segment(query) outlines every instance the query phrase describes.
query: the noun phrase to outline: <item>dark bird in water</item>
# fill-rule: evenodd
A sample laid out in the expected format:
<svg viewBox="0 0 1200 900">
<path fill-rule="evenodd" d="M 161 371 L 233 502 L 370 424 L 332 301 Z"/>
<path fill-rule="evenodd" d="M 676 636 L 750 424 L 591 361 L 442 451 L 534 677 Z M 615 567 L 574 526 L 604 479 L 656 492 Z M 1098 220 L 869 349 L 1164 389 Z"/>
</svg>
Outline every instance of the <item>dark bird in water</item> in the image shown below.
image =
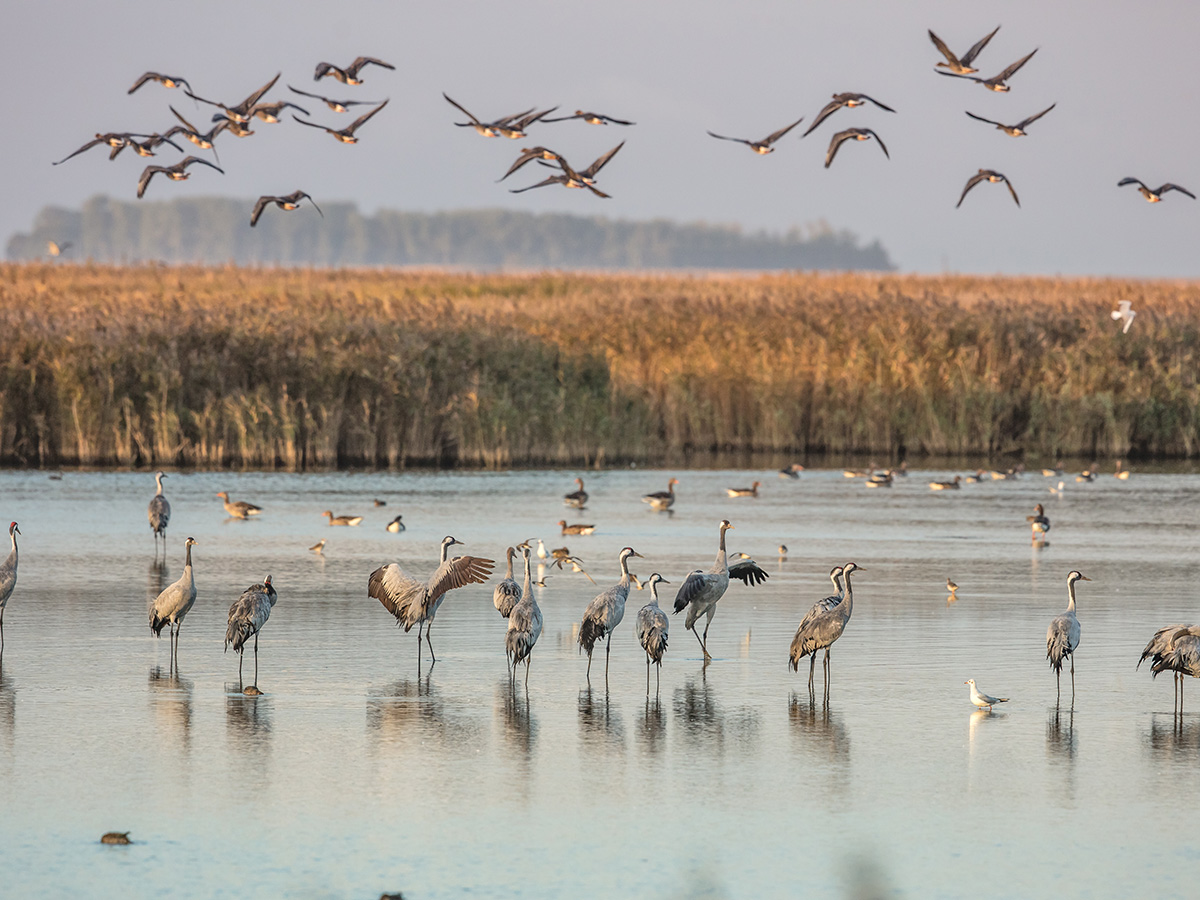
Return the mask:
<svg viewBox="0 0 1200 900">
<path fill-rule="evenodd" d="M 244 660 L 244 648 L 250 637 L 254 637 L 255 672 L 254 687 L 257 687 L 257 654 L 258 634 L 269 618 L 272 609 L 277 603 L 277 594 L 271 582 L 271 576 L 267 575 L 263 582 L 250 585 L 229 608 L 227 630 L 225 638 L 225 651 L 231 646 L 239 656 L 239 684 L 242 679 L 242 664 Z"/>
<path fill-rule="evenodd" d="M 1032 541 L 1036 543 L 1040 541 L 1044 542 L 1046 535 L 1050 529 L 1050 520 L 1045 516 L 1043 504 L 1038 503 L 1034 509 L 1034 515 L 1027 516 L 1026 520 L 1031 526 Z"/>
<path fill-rule="evenodd" d="M 274 86 L 281 75 L 277 75 L 262 87 L 248 96 L 239 104 L 232 106 L 228 106 L 220 102 L 208 100 L 197 96 L 188 89 L 184 91 L 193 100 L 217 107 L 223 111 L 225 117 L 240 124 L 245 124 L 249 122 L 252 108 L 261 100 L 262 96 Z"/>
<path fill-rule="evenodd" d="M 1162 202 L 1162 194 L 1173 190 L 1181 193 L 1193 199 L 1197 198 L 1192 192 L 1178 185 L 1171 183 L 1166 183 L 1153 191 L 1137 178 L 1127 177 L 1118 182 L 1118 186 L 1123 186 L 1135 183 L 1148 202 L 1153 203 Z"/>
<path fill-rule="evenodd" d="M 143 171 L 138 183 L 137 198 L 142 198 L 150 181 L 155 174 L 164 174 L 172 181 L 181 181 L 189 179 L 189 174 L 186 170 L 188 166 L 194 163 L 200 163 L 215 169 L 223 174 L 223 169 L 205 160 L 192 156 L 187 156 L 180 162 L 168 167 L 154 166 L 149 166 Z"/>
<path fill-rule="evenodd" d="M 325 103 L 332 111 L 342 113 L 348 111 L 350 106 L 363 105 L 374 106 L 380 101 L 336 100 L 320 95 L 303 91 L 288 85 L 289 89 L 297 94 L 319 100 Z"/>
<path fill-rule="evenodd" d="M 858 93 L 835 93 L 832 100 L 821 110 L 813 122 L 801 137 L 805 137 L 818 127 L 825 119 L 841 108 L 854 108 L 869 102 L 888 112 L 895 112 L 895 110 L 864 94 Z"/>
<path fill-rule="evenodd" d="M 966 110 L 966 115 L 976 120 L 994 125 L 999 130 L 1012 137 L 1026 136 L 1025 128 L 1033 122 L 1039 119 L 1050 111 L 1055 108 L 1056 104 L 1052 104 L 1051 106 L 1036 114 L 1022 120 L 1015 125 L 1006 125 L 999 122 L 982 117 Z"/>
<path fill-rule="evenodd" d="M 707 133 L 714 138 L 744 143 L 757 153 L 763 155 L 773 152 L 774 148 L 770 146 L 803 121 L 803 116 L 791 124 L 769 135 L 760 141 L 756 141 L 724 136 L 708 131 Z"/>
<path fill-rule="evenodd" d="M 938 74 L 971 80 L 984 86 L 990 90 L 997 92 L 1007 92 L 1011 89 L 1005 82 L 1014 74 L 1038 51 L 1036 50 L 1009 66 L 996 76 L 988 79 L 983 79 L 970 75 L 964 75 L 938 70 Z"/>
<path fill-rule="evenodd" d="M 86 143 L 78 149 L 62 159 L 51 164 L 58 165 L 96 146 L 104 144 L 110 147 L 110 160 L 120 153 L 132 138 L 139 137 L 150 137 L 150 135 L 145 135 L 129 133 L 107 133 L 103 134 L 97 133 L 93 140 Z"/>
<path fill-rule="evenodd" d="M 322 77 L 331 76 L 341 83 L 354 86 L 364 82 L 358 77 L 360 70 L 370 63 L 394 71 L 395 66 L 376 58 L 361 56 L 355 59 L 348 67 L 341 68 L 327 62 L 319 62 L 315 68 L 314 81 L 319 81 Z"/>
<path fill-rule="evenodd" d="M 841 145 L 848 140 L 866 141 L 873 137 L 879 144 L 886 157 L 891 158 L 884 143 L 873 130 L 864 128 L 851 128 L 834 135 L 827 150 L 825 162 L 825 168 L 829 168 Z"/>
<path fill-rule="evenodd" d="M 321 129 L 332 135 L 341 142 L 348 144 L 353 144 L 359 142 L 354 132 L 390 103 L 390 98 L 357 119 L 347 128 L 338 130 L 303 120 L 293 115 L 294 119 L 300 123 L 312 127 Z"/>
<path fill-rule="evenodd" d="M 265 208 L 272 203 L 282 210 L 291 211 L 298 208 L 302 199 L 308 199 L 309 201 L 323 218 L 323 213 L 310 195 L 300 189 L 288 195 L 280 196 L 274 196 L 266 195 L 259 197 L 254 207 L 250 223 L 251 227 L 255 226 Z"/>
<path fill-rule="evenodd" d="M 588 124 L 599 125 L 615 124 L 617 125 L 628 126 L 637 124 L 631 121 L 622 120 L 609 116 L 592 112 L 586 112 L 582 110 L 576 110 L 575 114 L 570 116 L 558 117 L 551 119 L 543 119 L 544 122 L 559 122 L 577 119 L 581 119 Z"/>
<path fill-rule="evenodd" d="M 937 62 L 936 67 L 949 69 L 951 73 L 962 75 L 970 75 L 976 73 L 977 69 L 970 66 L 974 60 L 998 31 L 1000 26 L 974 44 L 962 57 L 956 57 L 947 46 L 932 30 L 928 31 L 930 39 L 946 59 L 946 62 Z"/>
<path fill-rule="evenodd" d="M 965 186 L 956 207 L 960 207 L 967 194 L 975 186 L 984 181 L 992 183 L 1005 183 L 1016 205 L 1020 207 L 1019 199 L 1013 186 L 1006 176 L 993 170 L 980 169 L 977 174 L 972 176 L 968 181 Z"/>
<path fill-rule="evenodd" d="M 132 94 L 148 82 L 153 81 L 161 84 L 167 88 L 176 88 L 182 85 L 185 89 L 190 90 L 190 84 L 183 78 L 174 76 L 170 76 L 155 72 L 148 71 L 141 75 L 127 92 L 127 94 Z"/>
</svg>

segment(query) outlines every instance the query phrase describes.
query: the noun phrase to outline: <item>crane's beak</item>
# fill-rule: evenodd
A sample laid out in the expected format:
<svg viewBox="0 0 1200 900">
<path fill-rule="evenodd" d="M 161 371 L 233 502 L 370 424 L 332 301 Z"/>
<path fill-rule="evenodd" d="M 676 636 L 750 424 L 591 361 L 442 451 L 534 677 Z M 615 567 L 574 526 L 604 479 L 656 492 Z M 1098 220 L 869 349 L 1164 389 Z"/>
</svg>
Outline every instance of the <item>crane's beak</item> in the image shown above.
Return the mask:
<svg viewBox="0 0 1200 900">
<path fill-rule="evenodd" d="M 1092 579 L 1091 579 L 1086 576 L 1080 575 L 1080 580 L 1088 581 L 1092 581 Z"/>
<path fill-rule="evenodd" d="M 632 554 L 632 555 L 639 558 L 645 558 L 644 556 L 636 551 L 635 550 Z"/>
</svg>

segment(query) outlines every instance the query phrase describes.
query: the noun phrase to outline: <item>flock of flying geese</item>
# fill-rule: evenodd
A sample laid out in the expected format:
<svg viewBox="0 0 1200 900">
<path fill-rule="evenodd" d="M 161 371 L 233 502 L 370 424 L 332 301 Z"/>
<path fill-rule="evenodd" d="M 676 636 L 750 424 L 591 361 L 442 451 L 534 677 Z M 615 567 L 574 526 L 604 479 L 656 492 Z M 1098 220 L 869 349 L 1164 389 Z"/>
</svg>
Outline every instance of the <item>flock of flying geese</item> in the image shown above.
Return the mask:
<svg viewBox="0 0 1200 900">
<path fill-rule="evenodd" d="M 450 555 L 450 549 L 462 542 L 448 535 L 441 541 L 439 566 L 426 581 L 407 574 L 396 562 L 379 567 L 367 577 L 367 595 L 378 600 L 406 632 L 418 628 L 418 665 L 423 656 L 422 635 L 436 664 L 430 633 L 437 612 L 449 591 L 488 581 L 496 564 L 492 558 Z M 600 641 L 605 643 L 605 680 L 607 685 L 612 633 L 623 619 L 632 588 L 649 590 L 651 600 L 637 613 L 635 629 L 647 663 L 647 692 L 651 665 L 661 668 L 668 644 L 669 617 L 659 604 L 658 586 L 670 583 L 656 572 L 642 582 L 630 571 L 629 561 L 643 555 L 627 545 L 618 553 L 619 581 L 596 596 L 584 610 L 577 637 L 580 651 L 588 654 L 588 684 L 593 653 Z M 533 591 L 534 583 L 544 586 L 544 576 L 533 581 L 531 563 L 536 540 L 538 556 L 565 570 L 566 563 L 584 571 L 566 547 L 547 552 L 541 540 L 530 538 L 507 549 L 507 570 L 493 592 L 494 607 L 507 620 L 505 651 L 514 685 L 519 663 L 524 662 L 527 687 L 533 650 L 543 630 L 543 616 Z M 749 555 L 726 553 L 726 533 L 735 527 L 727 518 L 719 523 L 717 554 L 711 568 L 689 571 L 675 595 L 673 613 L 686 612 L 685 629 L 693 632 L 708 663 L 707 637 L 718 603 L 735 579 L 752 588 L 770 577 Z M 823 649 L 824 694 L 829 695 L 830 648 L 843 635 L 853 612 L 852 576 L 863 569 L 852 561 L 833 569 L 829 576 L 836 592 L 816 602 L 803 616 L 789 648 L 788 664 L 797 672 L 805 656 L 810 658 L 808 689 L 813 694 L 816 656 Z M 1173 672 L 1177 710 L 1182 714 L 1183 674 L 1200 677 L 1200 625 L 1174 624 L 1159 629 L 1144 649 L 1137 665 L 1150 659 L 1152 673 Z M 246 646 L 254 638 L 255 678 L 243 692 L 257 695 L 258 637 L 279 597 L 269 575 L 246 589 L 229 608 L 225 645 L 239 654 L 239 684 Z M 191 560 L 195 538 L 187 537 L 182 577 L 161 591 L 149 608 L 149 625 L 155 636 L 168 629 L 172 666 L 177 660 L 180 625 L 198 597 Z M 1067 575 L 1068 607 L 1047 627 L 1046 653 L 1061 693 L 1061 670 L 1069 661 L 1074 702 L 1074 653 L 1080 642 L 1080 626 L 1076 612 L 1076 583 L 1091 580 L 1075 569 Z M 0 655 L 3 649 L 3 612 L 17 582 L 17 522 L 10 523 L 11 552 L 0 568 Z M 165 550 L 171 508 L 163 492 L 161 471 L 147 512 L 157 551 L 160 536 Z M 678 479 L 671 478 L 666 491 L 647 494 L 641 499 L 657 511 L 671 511 Z M 1044 546 L 1050 523 L 1041 503 L 1028 518 L 1033 542 Z M 262 513 L 261 507 L 218 493 L 229 516 L 244 518 Z M 575 490 L 563 496 L 565 506 L 583 510 L 589 497 L 580 478 Z M 970 700 L 979 708 L 988 708 L 1007 699 L 985 695 L 970 679 Z M 728 488 L 729 497 L 757 497 L 760 481 L 749 488 Z M 336 517 L 326 511 L 331 525 L 357 525 L 363 517 Z M 568 527 L 563 520 L 563 534 L 589 535 L 595 526 Z M 804 467 L 796 464 L 779 471 L 780 477 L 796 479 Z M 523 584 L 515 580 L 514 557 L 523 559 Z M 954 600 L 959 586 L 947 578 L 946 586 Z M 1081 481 L 1094 481 L 1095 473 L 1089 470 L 1077 477 Z M 1060 469 L 1043 469 L 1043 476 L 1062 475 Z M 993 477 L 1020 477 L 1016 469 Z M 845 470 L 846 477 L 861 477 L 862 471 Z M 1129 477 L 1118 465 L 1117 478 Z M 786 558 L 786 547 L 780 546 L 780 558 Z M 321 552 L 324 540 L 312 549 Z"/>
<path fill-rule="evenodd" d="M 127 93 L 132 94 L 151 81 L 168 88 L 181 88 L 195 103 L 216 107 L 209 130 L 197 129 L 174 106 L 168 106 L 178 123 L 160 133 L 114 132 L 99 134 L 54 166 L 97 146 L 109 146 L 111 161 L 129 147 L 140 157 L 152 157 L 164 143 L 183 151 L 173 138 L 181 137 L 215 155 L 214 140 L 224 130 L 240 138 L 255 134 L 249 126 L 255 118 L 267 123 L 279 123 L 285 109 L 294 109 L 308 117 L 310 112 L 290 100 L 261 101 L 279 80 L 280 74 L 233 106 L 196 95 L 185 78 L 149 71 L 140 76 Z M 583 168 L 574 168 L 562 154 L 543 145 L 525 148 L 499 181 L 503 181 L 531 161 L 555 171 L 536 183 L 510 190 L 515 194 L 554 184 L 589 191 L 602 199 L 612 196 L 596 187 L 597 174 L 625 146 L 623 141 Z M 558 107 L 537 111 L 535 107 L 491 120 L 481 119 L 443 92 L 443 97 L 469 120 L 453 123 L 489 138 L 523 139 L 534 124 L 578 120 L 591 125 L 633 126 L 633 121 L 582 109 L 569 116 L 549 117 Z M 993 92 L 1010 92 L 1009 80 L 1037 54 L 1037 48 L 988 79 L 977 76 L 976 59 L 999 30 L 999 26 L 958 56 L 930 29 L 929 38 L 945 60 L 937 62 L 934 70 L 941 75 L 974 82 Z M 334 128 L 292 114 L 291 118 L 302 125 L 324 131 L 344 144 L 358 143 L 357 131 L 388 105 L 388 101 L 341 100 L 287 86 L 295 95 L 321 101 L 334 113 L 346 113 L 356 106 L 372 106 L 345 128 Z M 361 71 L 370 64 L 391 70 L 396 67 L 375 57 L 361 56 L 343 68 L 324 61 L 316 64 L 314 81 L 329 77 L 349 87 L 362 85 Z M 198 163 L 225 173 L 217 164 L 190 154 L 171 166 L 147 165 L 138 181 L 137 196 L 141 199 L 156 174 L 178 182 L 190 178 L 189 167 Z M 840 92 L 820 110 L 802 137 L 806 137 L 840 109 L 852 109 L 869 104 L 893 114 L 893 108 L 864 93 Z M 829 169 L 840 148 L 849 141 L 876 140 L 887 159 L 891 157 L 881 137 L 871 128 L 855 127 L 836 132 L 830 140 L 823 165 Z M 253 227 L 269 204 L 286 211 L 295 210 L 306 199 L 323 215 L 312 197 L 300 189 L 288 195 L 264 195 L 257 200 L 250 219 Z M 804 121 L 802 117 L 757 141 L 708 131 L 713 138 L 745 144 L 759 156 L 774 152 L 776 143 Z M 988 124 L 1010 137 L 1026 137 L 1028 127 L 1055 108 L 1056 103 L 1011 125 L 966 110 L 969 118 Z M 961 206 L 968 193 L 980 183 L 1004 183 L 1017 206 L 1021 205 L 1013 183 L 1000 171 L 982 168 L 967 180 L 956 206 Z M 1137 178 L 1125 177 L 1117 186 L 1136 185 L 1148 202 L 1157 203 L 1171 190 L 1196 199 L 1190 191 L 1170 181 L 1153 190 Z"/>
</svg>

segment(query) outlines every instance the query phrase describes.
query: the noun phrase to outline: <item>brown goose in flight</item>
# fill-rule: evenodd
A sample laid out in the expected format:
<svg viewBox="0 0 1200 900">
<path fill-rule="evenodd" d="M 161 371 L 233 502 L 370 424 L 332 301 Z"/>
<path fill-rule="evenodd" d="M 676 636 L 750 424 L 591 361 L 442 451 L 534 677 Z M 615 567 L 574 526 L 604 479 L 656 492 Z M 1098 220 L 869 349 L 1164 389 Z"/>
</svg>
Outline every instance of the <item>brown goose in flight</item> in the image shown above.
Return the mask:
<svg viewBox="0 0 1200 900">
<path fill-rule="evenodd" d="M 562 156 L 558 156 L 556 161 L 566 174 L 586 185 L 594 185 L 595 177 L 599 172 L 622 148 L 625 142 L 622 142 L 599 157 L 584 169 L 577 172 L 570 166 Z M 552 163 L 541 163 L 551 167 Z M 573 187 L 578 185 L 567 185 Z"/>
<path fill-rule="evenodd" d="M 801 137 L 805 137 L 818 127 L 823 121 L 835 112 L 843 107 L 852 108 L 863 105 L 868 101 L 886 111 L 895 113 L 895 110 L 864 94 L 858 93 L 835 93 L 832 100 L 821 110 L 813 122 Z"/>
<path fill-rule="evenodd" d="M 570 116 L 558 117 L 551 119 L 544 119 L 545 122 L 559 122 L 577 119 L 581 119 L 588 124 L 597 125 L 602 125 L 613 124 L 625 126 L 629 126 L 637 124 L 631 121 L 622 120 L 609 116 L 592 112 L 588 112 L 581 110 L 576 110 L 575 114 Z"/>
<path fill-rule="evenodd" d="M 1127 177 L 1118 182 L 1118 186 L 1124 186 L 1130 184 L 1135 184 L 1148 202 L 1153 203 L 1161 202 L 1163 193 L 1174 190 L 1196 200 L 1195 194 L 1180 186 L 1172 183 L 1166 183 L 1153 191 L 1137 178 Z"/>
<path fill-rule="evenodd" d="M 149 81 L 154 81 L 161 84 L 167 88 L 176 88 L 182 85 L 188 90 L 190 90 L 190 85 L 184 78 L 173 76 L 168 76 L 160 73 L 148 71 L 139 77 L 131 88 L 127 92 L 127 94 L 132 94 Z"/>
<path fill-rule="evenodd" d="M 946 62 L 937 62 L 936 67 L 949 69 L 952 73 L 962 75 L 970 75 L 978 72 L 976 68 L 971 67 L 972 62 L 997 32 L 1000 26 L 976 43 L 961 57 L 956 57 L 947 46 L 932 30 L 928 31 L 930 39 L 946 59 Z"/>
<path fill-rule="evenodd" d="M 101 134 L 97 133 L 93 140 L 86 143 L 78 149 L 62 159 L 51 164 L 58 165 L 98 145 L 105 144 L 111 147 L 110 160 L 114 158 L 128 143 L 133 138 L 138 137 L 149 138 L 150 135 L 127 133 L 109 133 Z"/>
<path fill-rule="evenodd" d="M 997 75 L 988 79 L 983 79 L 970 75 L 961 75 L 946 71 L 938 70 L 938 74 L 971 80 L 984 86 L 990 90 L 997 92 L 1007 92 L 1011 89 L 1006 83 L 1007 79 L 1016 73 L 1038 51 L 1036 50 L 1009 66 Z"/>
<path fill-rule="evenodd" d="M 250 223 L 251 227 L 255 226 L 265 208 L 272 203 L 282 210 L 289 211 L 297 209 L 302 199 L 308 199 L 323 219 L 323 213 L 310 195 L 300 189 L 288 195 L 278 196 L 266 195 L 259 197 L 254 207 Z"/>
<path fill-rule="evenodd" d="M 293 115 L 293 119 L 302 124 L 312 127 L 321 129 L 332 135 L 338 140 L 344 143 L 351 144 L 357 143 L 358 139 L 355 135 L 355 131 L 386 106 L 390 102 L 390 98 L 357 119 L 347 128 L 338 130 L 303 120 Z"/>
<path fill-rule="evenodd" d="M 303 91 L 288 85 L 289 89 L 297 94 L 319 100 L 325 103 L 332 111 L 340 113 L 347 112 L 351 106 L 360 105 L 374 106 L 380 101 L 336 100 L 320 95 Z"/>
<path fill-rule="evenodd" d="M 261 99 L 263 95 L 273 87 L 281 75 L 277 75 L 262 87 L 248 96 L 239 104 L 231 106 L 215 101 L 207 100 L 196 95 L 188 89 L 184 92 L 195 101 L 218 107 L 224 112 L 225 117 L 240 124 L 247 124 L 251 117 L 251 110 Z"/>
<path fill-rule="evenodd" d="M 526 136 L 526 128 L 558 107 L 554 107 L 538 113 L 532 112 L 509 121 L 501 120 L 493 124 L 500 136 L 511 139 L 520 139 Z"/>
<path fill-rule="evenodd" d="M 1026 136 L 1025 128 L 1033 122 L 1039 119 L 1056 107 L 1056 103 L 1038 113 L 1022 120 L 1015 125 L 1006 125 L 996 121 L 988 119 L 966 111 L 966 115 L 976 120 L 994 125 L 999 130 L 1010 136 L 1017 137 Z"/>
<path fill-rule="evenodd" d="M 519 113 L 507 116 L 492 122 L 484 123 L 464 107 L 443 92 L 443 96 L 448 102 L 467 116 L 470 121 L 465 123 L 453 123 L 459 127 L 472 127 L 483 137 L 498 137 L 502 135 L 502 130 L 515 120 L 520 119 L 533 113 L 535 108 L 531 108 Z"/>
<path fill-rule="evenodd" d="M 370 63 L 394 71 L 395 66 L 376 58 L 361 56 L 355 59 L 353 63 L 343 69 L 327 62 L 319 62 L 315 68 L 314 81 L 320 81 L 321 77 L 331 76 L 341 83 L 354 86 L 364 83 L 358 76 L 361 69 Z"/>
<path fill-rule="evenodd" d="M 187 156 L 180 162 L 168 167 L 154 166 L 148 166 L 143 172 L 138 182 L 137 197 L 142 198 L 150 181 L 155 174 L 162 173 L 175 182 L 189 179 L 189 174 L 186 170 L 188 166 L 194 163 L 200 163 L 213 168 L 224 174 L 223 169 L 207 161 L 194 156 Z"/>
<path fill-rule="evenodd" d="M 774 148 L 770 146 L 803 121 L 803 116 L 791 124 L 771 134 L 760 141 L 756 141 L 724 136 L 708 131 L 707 133 L 714 138 L 744 143 L 757 153 L 763 155 L 773 152 Z"/>
<path fill-rule="evenodd" d="M 864 128 L 851 128 L 834 135 L 827 150 L 825 162 L 825 168 L 829 168 L 841 145 L 848 140 L 866 141 L 873 137 L 879 144 L 886 157 L 891 158 L 884 143 L 873 130 Z"/>
<path fill-rule="evenodd" d="M 295 109 L 307 116 L 311 115 L 306 109 L 288 101 L 277 101 L 270 103 L 257 103 L 248 111 L 251 118 L 256 117 L 269 124 L 281 122 L 280 115 L 285 108 Z"/>
<path fill-rule="evenodd" d="M 529 162 L 536 159 L 556 161 L 561 158 L 556 152 L 541 146 L 530 148 L 522 148 L 521 154 L 505 174 L 499 181 L 502 181 Z"/>
<path fill-rule="evenodd" d="M 1019 199 L 1012 184 L 1005 175 L 993 170 L 980 169 L 977 174 L 971 177 L 966 184 L 955 208 L 960 207 L 968 192 L 979 183 L 986 181 L 992 183 L 1005 183 L 1016 205 L 1020 207 Z"/>
</svg>

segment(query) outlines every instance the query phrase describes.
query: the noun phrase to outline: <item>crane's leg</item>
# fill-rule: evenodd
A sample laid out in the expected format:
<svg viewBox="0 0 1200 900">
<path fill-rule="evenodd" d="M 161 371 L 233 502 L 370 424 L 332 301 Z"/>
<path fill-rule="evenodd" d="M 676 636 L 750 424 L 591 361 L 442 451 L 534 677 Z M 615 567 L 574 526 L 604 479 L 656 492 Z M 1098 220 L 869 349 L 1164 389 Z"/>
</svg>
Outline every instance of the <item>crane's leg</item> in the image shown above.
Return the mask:
<svg viewBox="0 0 1200 900">
<path fill-rule="evenodd" d="M 436 663 L 436 657 L 433 650 L 430 638 L 431 626 L 431 622 L 425 627 L 425 639 L 429 647 L 431 658 L 431 665 Z"/>
<path fill-rule="evenodd" d="M 701 637 L 699 632 L 693 627 L 692 631 L 701 645 L 704 656 L 707 660 L 708 654 L 704 642 Z"/>
<path fill-rule="evenodd" d="M 1061 669 L 1056 670 L 1056 706 L 1060 703 L 1061 699 Z"/>
<path fill-rule="evenodd" d="M 659 662 L 656 667 L 656 697 L 660 691 L 661 685 L 661 662 Z"/>
<path fill-rule="evenodd" d="M 649 653 L 647 651 L 647 681 L 646 690 L 648 696 L 649 690 L 649 680 L 651 660 Z"/>
<path fill-rule="evenodd" d="M 243 674 L 242 676 L 244 657 L 244 645 L 242 649 L 238 651 L 239 659 L 239 685 L 242 685 L 243 681 Z"/>
<path fill-rule="evenodd" d="M 810 656 L 810 673 L 808 683 L 810 694 L 814 693 L 814 679 L 816 655 L 815 650 Z"/>
<path fill-rule="evenodd" d="M 531 651 L 526 657 L 526 667 L 525 684 L 526 690 L 528 687 L 528 682 L 529 672 L 531 664 Z M 514 674 L 515 672 L 515 665 L 514 667 Z"/>
<path fill-rule="evenodd" d="M 1179 690 L 1180 694 L 1179 707 L 1180 716 L 1182 717 L 1183 711 L 1183 673 L 1179 673 Z"/>
<path fill-rule="evenodd" d="M 254 685 L 257 689 L 257 676 L 258 664 L 257 655 L 258 639 L 258 635 L 256 632 L 255 637 L 254 653 L 255 661 L 255 670 Z"/>
<path fill-rule="evenodd" d="M 707 650 L 707 634 L 715 612 L 715 606 L 709 608 L 707 615 L 706 625 L 703 636 L 702 643 L 704 650 L 704 656 L 707 661 L 713 659 Z"/>
<path fill-rule="evenodd" d="M 605 676 L 606 688 L 608 684 L 609 662 L 611 647 L 611 630 L 607 636 L 606 647 L 606 657 Z"/>
<path fill-rule="evenodd" d="M 592 652 L 590 648 L 588 651 L 587 680 L 587 682 L 590 687 L 590 667 L 592 659 Z"/>
<path fill-rule="evenodd" d="M 1072 653 L 1071 658 L 1071 675 L 1072 697 L 1072 709 L 1075 695 L 1074 674 L 1074 659 Z"/>
<path fill-rule="evenodd" d="M 0 655 L 2 655 L 3 649 L 3 607 L 0 607 Z"/>
</svg>

